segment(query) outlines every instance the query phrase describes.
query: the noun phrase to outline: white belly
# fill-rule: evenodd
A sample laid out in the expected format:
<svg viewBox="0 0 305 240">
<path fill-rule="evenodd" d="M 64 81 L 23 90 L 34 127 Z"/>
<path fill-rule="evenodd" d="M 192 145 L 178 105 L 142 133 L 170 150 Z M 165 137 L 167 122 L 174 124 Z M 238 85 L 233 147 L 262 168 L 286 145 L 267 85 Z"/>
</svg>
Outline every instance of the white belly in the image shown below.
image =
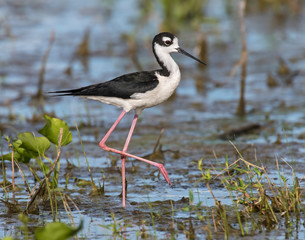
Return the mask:
<svg viewBox="0 0 305 240">
<path fill-rule="evenodd" d="M 136 110 L 138 114 L 144 109 L 152 107 L 161 103 L 165 101 L 173 94 L 175 90 L 178 86 L 180 81 L 180 70 L 168 77 L 158 75 L 159 84 L 152 90 L 148 91 L 144 93 L 136 93 L 132 95 L 130 99 L 124 99 L 113 97 L 91 96 L 86 97 L 86 98 L 99 101 L 108 104 L 114 105 L 118 107 L 122 107 L 127 113 L 132 110 Z"/>
<path fill-rule="evenodd" d="M 173 94 L 175 90 L 178 86 L 180 82 L 180 72 L 179 72 L 173 76 L 168 77 L 158 76 L 159 82 L 159 83 L 156 88 L 150 91 L 148 91 L 144 93 L 139 93 L 133 94 L 129 100 L 128 100 L 132 106 L 133 104 L 133 109 L 140 109 L 149 108 L 159 104 L 165 101 Z"/>
</svg>

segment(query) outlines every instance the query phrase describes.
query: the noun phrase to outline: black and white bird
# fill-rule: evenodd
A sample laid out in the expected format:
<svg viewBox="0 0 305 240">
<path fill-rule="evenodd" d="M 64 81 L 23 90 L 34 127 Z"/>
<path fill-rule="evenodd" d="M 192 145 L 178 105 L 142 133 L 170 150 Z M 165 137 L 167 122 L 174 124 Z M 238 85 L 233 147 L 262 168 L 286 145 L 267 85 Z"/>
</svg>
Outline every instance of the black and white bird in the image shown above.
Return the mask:
<svg viewBox="0 0 305 240">
<path fill-rule="evenodd" d="M 169 53 L 177 52 L 185 55 L 193 59 L 202 64 L 206 64 L 185 51 L 179 47 L 177 37 L 168 32 L 163 32 L 156 35 L 152 42 L 152 49 L 156 59 L 161 68 L 157 70 L 137 72 L 126 74 L 109 81 L 104 82 L 75 89 L 51 92 L 52 93 L 57 93 L 57 96 L 79 96 L 109 104 L 122 108 L 123 110 L 115 122 L 100 142 L 99 145 L 103 150 L 121 154 L 122 176 L 122 206 L 126 207 L 125 178 L 125 162 L 127 156 L 147 163 L 158 168 L 170 186 L 171 184 L 169 177 L 163 165 L 131 154 L 127 153 L 127 149 L 131 138 L 139 115 L 145 108 L 149 108 L 159 104 L 167 100 L 172 95 L 179 84 L 181 77 L 180 71 L 178 66 Z M 135 110 L 134 118 L 127 138 L 123 150 L 118 150 L 107 146 L 106 142 L 109 137 L 126 113 L 132 110 Z"/>
</svg>

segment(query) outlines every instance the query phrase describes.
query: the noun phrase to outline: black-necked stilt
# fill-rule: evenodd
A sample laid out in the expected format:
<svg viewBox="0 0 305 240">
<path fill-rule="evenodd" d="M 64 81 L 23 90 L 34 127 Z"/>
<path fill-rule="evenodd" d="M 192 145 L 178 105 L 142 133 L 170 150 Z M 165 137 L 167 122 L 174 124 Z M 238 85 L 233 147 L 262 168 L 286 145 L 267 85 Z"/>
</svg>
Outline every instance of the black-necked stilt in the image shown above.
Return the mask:
<svg viewBox="0 0 305 240">
<path fill-rule="evenodd" d="M 152 46 L 153 52 L 161 68 L 160 70 L 137 72 L 123 75 L 112 80 L 105 82 L 76 89 L 51 92 L 52 93 L 60 93 L 59 96 L 67 96 L 65 95 L 79 96 L 124 108 L 115 122 L 101 141 L 99 145 L 103 150 L 121 154 L 122 176 L 122 203 L 125 208 L 125 161 L 127 156 L 147 163 L 157 167 L 161 172 L 168 184 L 171 185 L 169 177 L 163 165 L 131 154 L 127 153 L 127 149 L 133 133 L 139 114 L 146 108 L 152 107 L 166 101 L 173 93 L 178 86 L 180 79 L 180 71 L 178 66 L 169 53 L 176 52 L 181 53 L 203 64 L 206 64 L 185 51 L 179 47 L 177 38 L 172 34 L 168 32 L 163 32 L 155 36 L 152 42 Z M 125 114 L 131 110 L 135 110 L 135 115 L 129 133 L 122 151 L 108 147 L 105 143 Z"/>
</svg>

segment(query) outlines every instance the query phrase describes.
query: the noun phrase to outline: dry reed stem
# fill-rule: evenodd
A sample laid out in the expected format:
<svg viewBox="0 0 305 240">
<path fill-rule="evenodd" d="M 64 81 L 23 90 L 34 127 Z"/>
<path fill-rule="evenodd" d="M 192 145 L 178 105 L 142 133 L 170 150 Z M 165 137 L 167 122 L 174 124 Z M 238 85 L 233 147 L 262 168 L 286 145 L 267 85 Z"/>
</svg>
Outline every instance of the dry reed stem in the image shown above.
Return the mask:
<svg viewBox="0 0 305 240">
<path fill-rule="evenodd" d="M 50 37 L 49 44 L 45 53 L 43 57 L 42 65 L 39 74 L 38 89 L 36 95 L 37 98 L 41 98 L 42 96 L 42 91 L 44 80 L 45 71 L 46 65 L 50 51 L 52 47 L 53 43 L 55 39 L 55 33 L 56 32 L 52 31 Z"/>
<path fill-rule="evenodd" d="M 88 56 L 90 54 L 89 45 L 90 32 L 90 28 L 87 28 L 85 31 L 83 38 L 81 42 L 78 46 L 76 50 L 76 55 L 81 56 Z"/>
<path fill-rule="evenodd" d="M 162 128 L 160 132 L 159 136 L 156 142 L 154 147 L 153 152 L 154 154 L 157 150 L 158 145 L 159 147 L 160 141 L 164 132 L 164 128 Z"/>
<path fill-rule="evenodd" d="M 237 160 L 240 160 L 246 163 L 246 164 L 259 169 L 262 170 L 266 169 L 264 167 L 260 167 L 247 161 L 244 159 L 239 151 L 232 141 L 229 141 L 239 155 L 241 157 Z"/>
<path fill-rule="evenodd" d="M 63 204 L 66 212 L 70 218 L 71 220 L 73 225 L 76 226 L 73 216 L 71 209 L 69 205 L 65 196 L 66 195 L 63 195 L 62 200 L 63 200 Z"/>
<path fill-rule="evenodd" d="M 15 163 L 19 170 L 19 172 L 24 182 L 28 192 L 29 192 L 30 194 L 31 190 L 26 180 L 24 175 L 18 162 L 15 162 Z"/>
<path fill-rule="evenodd" d="M 218 206 L 219 202 L 213 193 L 211 188 L 210 187 L 209 183 L 207 181 L 206 185 L 210 192 L 214 200 L 216 205 Z"/>
<path fill-rule="evenodd" d="M 231 164 L 220 172 L 220 173 L 213 178 L 214 179 L 215 179 L 221 175 L 224 174 L 222 173 L 230 169 L 231 167 L 232 166 L 241 160 L 240 158 L 238 159 Z M 217 170 L 213 167 L 215 166 L 212 166 L 214 170 Z"/>
<path fill-rule="evenodd" d="M 14 150 L 12 146 L 12 190 L 15 191 L 15 177 L 14 162 Z"/>
<path fill-rule="evenodd" d="M 240 97 L 239 102 L 236 113 L 241 116 L 245 115 L 245 96 L 244 98 L 245 90 L 245 83 L 247 72 L 247 63 L 248 53 L 246 39 L 245 13 L 246 3 L 246 1 L 245 0 L 241 0 L 239 4 L 240 29 L 242 44 L 242 48 L 241 55 L 239 61 L 235 64 L 230 73 L 230 78 L 233 78 L 236 74 L 237 71 L 240 66 L 241 68 L 240 91 Z"/>
<path fill-rule="evenodd" d="M 80 210 L 76 204 L 71 198 L 70 196 L 64 193 L 60 193 L 62 194 L 62 199 L 65 210 L 70 218 L 72 222 L 73 225 L 76 226 L 73 215 L 72 211 L 68 203 L 68 199 L 70 201 L 80 214 L 81 214 Z"/>
<path fill-rule="evenodd" d="M 68 195 L 64 193 L 63 193 L 66 198 L 70 201 L 71 201 L 75 208 L 80 212 L 80 210 L 76 204 L 69 195 Z"/>
<path fill-rule="evenodd" d="M 214 209 L 212 209 L 212 217 L 214 229 L 215 234 L 217 232 L 217 228 L 216 221 L 214 215 Z"/>
<path fill-rule="evenodd" d="M 229 76 L 232 78 L 235 76 L 238 69 L 240 67 L 247 62 L 247 57 L 248 55 L 246 41 L 246 30 L 245 23 L 244 19 L 245 11 L 246 4 L 244 0 L 241 0 L 239 6 L 240 25 L 241 36 L 242 40 L 242 49 L 241 56 L 239 60 L 234 66 L 231 71 Z"/>
<path fill-rule="evenodd" d="M 218 159 L 217 155 L 214 149 L 213 149 L 212 153 L 213 151 L 213 155 L 216 161 Z"/>
</svg>

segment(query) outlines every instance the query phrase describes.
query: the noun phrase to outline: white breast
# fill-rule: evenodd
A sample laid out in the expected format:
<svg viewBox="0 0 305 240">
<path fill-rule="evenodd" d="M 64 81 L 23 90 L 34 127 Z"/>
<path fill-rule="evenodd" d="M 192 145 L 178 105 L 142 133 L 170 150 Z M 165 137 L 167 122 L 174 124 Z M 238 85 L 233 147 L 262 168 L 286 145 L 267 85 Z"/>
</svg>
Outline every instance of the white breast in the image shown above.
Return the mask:
<svg viewBox="0 0 305 240">
<path fill-rule="evenodd" d="M 131 104 L 135 106 L 135 108 L 143 108 L 141 109 L 152 107 L 161 103 L 165 101 L 173 94 L 175 90 L 178 86 L 180 82 L 180 73 L 179 68 L 176 72 L 168 77 L 161 76 L 157 74 L 158 79 L 159 83 L 156 88 L 150 91 L 148 91 L 144 93 L 137 93 L 132 95 L 130 101 Z"/>
</svg>

